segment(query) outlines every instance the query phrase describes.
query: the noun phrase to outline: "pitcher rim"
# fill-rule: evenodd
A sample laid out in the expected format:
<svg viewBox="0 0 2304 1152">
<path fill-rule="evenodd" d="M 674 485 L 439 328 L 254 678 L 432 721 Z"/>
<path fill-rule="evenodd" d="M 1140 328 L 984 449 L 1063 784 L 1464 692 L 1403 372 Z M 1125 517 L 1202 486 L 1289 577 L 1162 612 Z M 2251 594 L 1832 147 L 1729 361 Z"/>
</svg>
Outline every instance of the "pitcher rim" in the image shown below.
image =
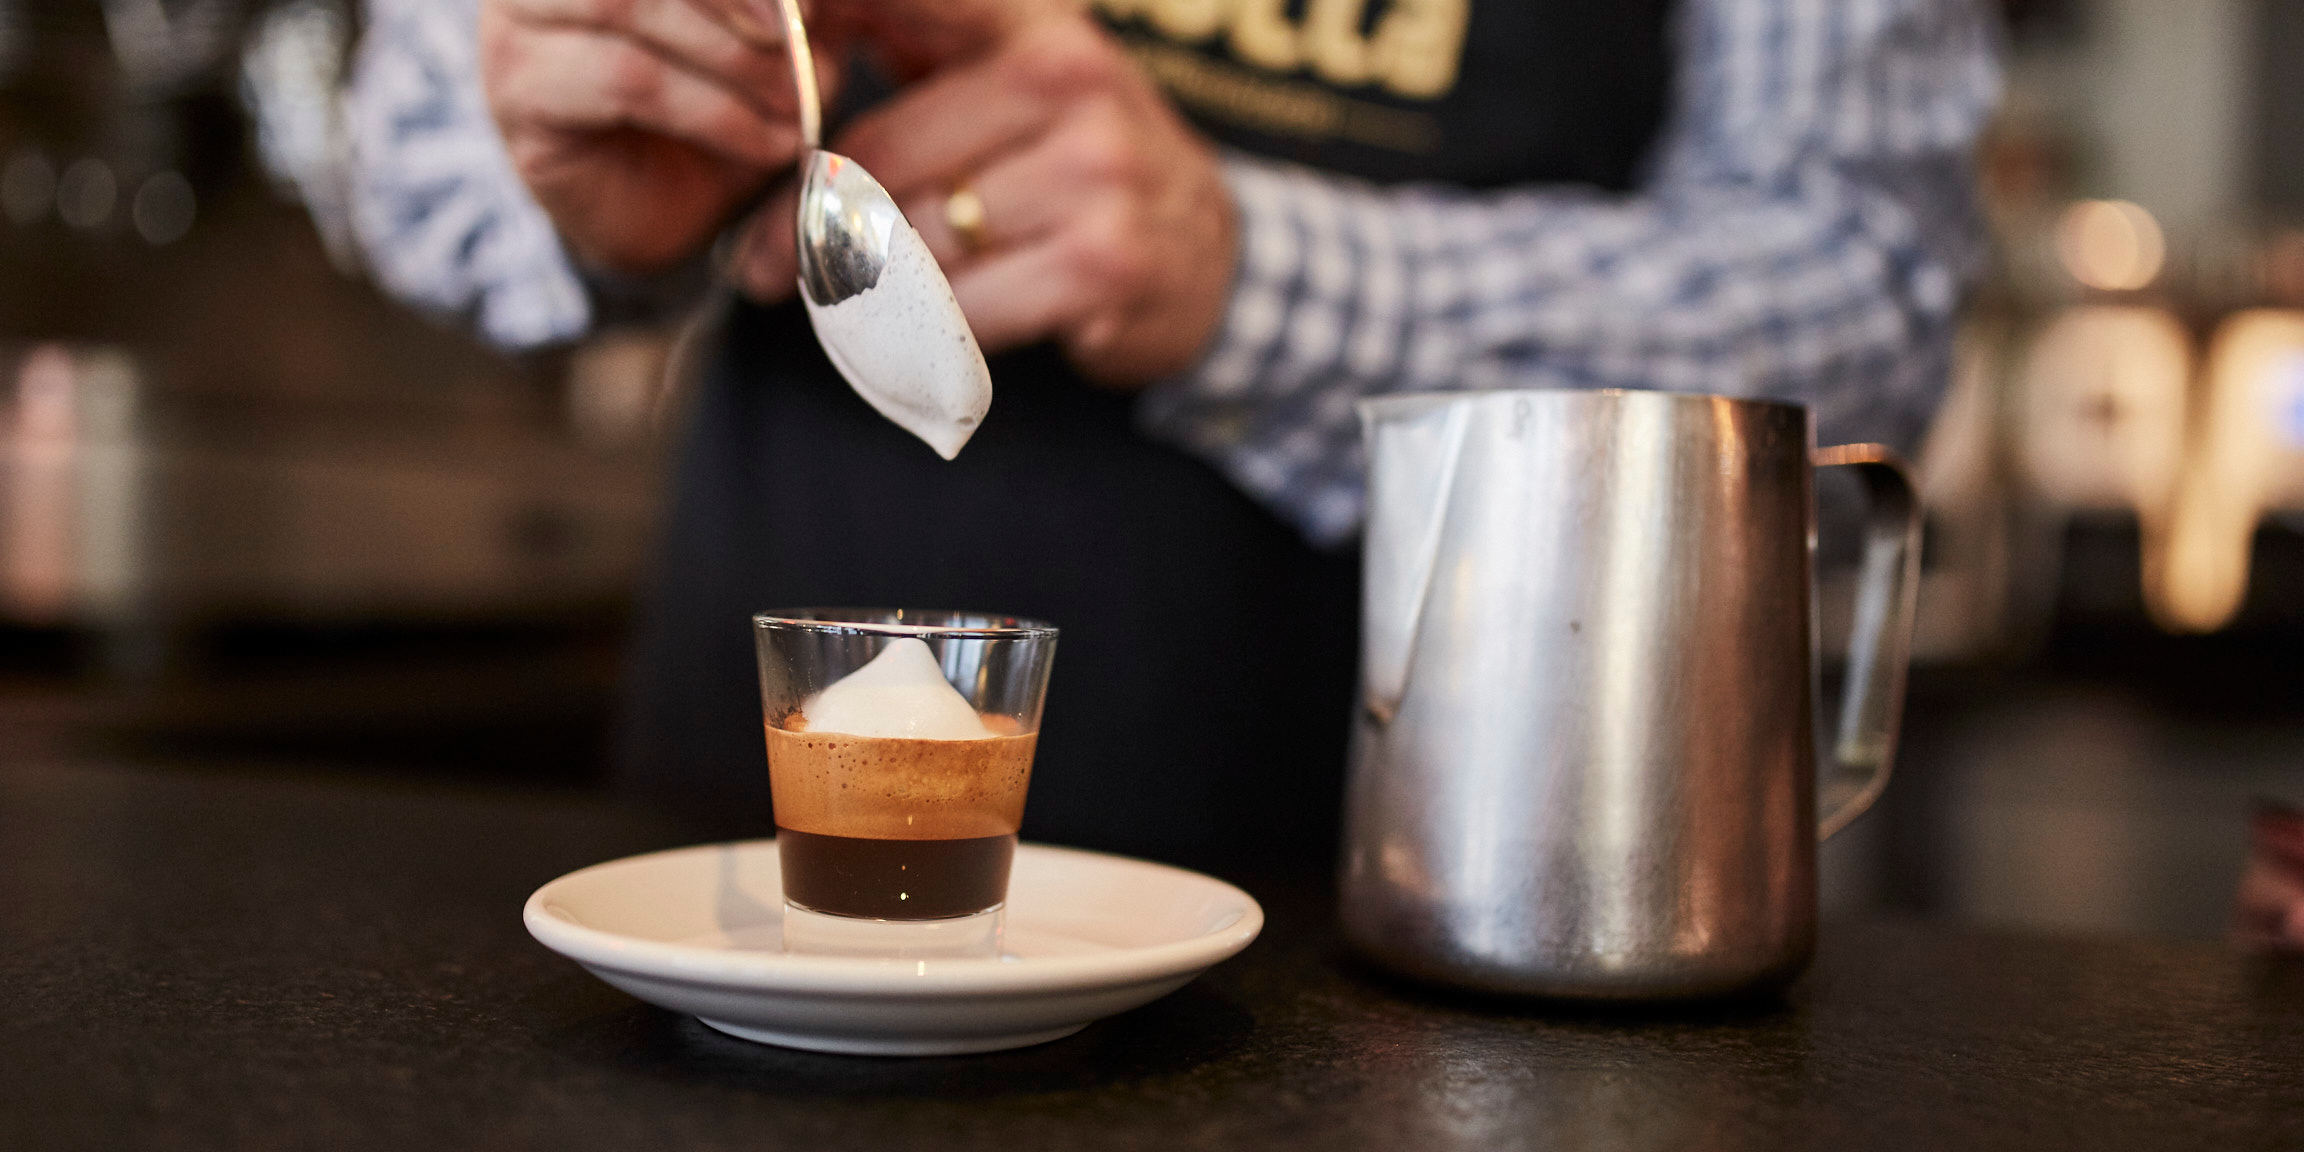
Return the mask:
<svg viewBox="0 0 2304 1152">
<path fill-rule="evenodd" d="M 1388 394 L 1359 400 L 1354 407 L 1364 415 L 1379 417 L 1394 409 L 1438 401 L 1470 400 L 1512 397 L 1545 398 L 1602 398 L 1673 404 L 1721 403 L 1758 409 L 1778 409 L 1806 415 L 1810 409 L 1802 402 L 1771 398 L 1730 396 L 1723 394 L 1657 389 L 1611 388 L 1529 388 L 1450 391 L 1439 390 Z"/>
</svg>

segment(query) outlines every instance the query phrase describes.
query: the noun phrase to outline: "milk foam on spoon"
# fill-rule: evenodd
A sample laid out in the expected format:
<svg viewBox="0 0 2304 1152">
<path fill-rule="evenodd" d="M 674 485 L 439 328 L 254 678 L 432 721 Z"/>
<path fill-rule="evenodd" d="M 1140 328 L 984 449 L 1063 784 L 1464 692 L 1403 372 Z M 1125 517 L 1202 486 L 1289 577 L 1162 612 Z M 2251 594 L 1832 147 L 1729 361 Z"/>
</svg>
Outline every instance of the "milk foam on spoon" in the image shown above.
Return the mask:
<svg viewBox="0 0 2304 1152">
<path fill-rule="evenodd" d="M 932 651 L 924 641 L 909 636 L 892 640 L 875 658 L 804 702 L 802 710 L 808 731 L 871 737 L 952 740 L 984 739 L 998 735 L 986 727 L 970 703 L 947 681 Z"/>
<path fill-rule="evenodd" d="M 885 417 L 924 441 L 943 458 L 953 460 L 980 424 L 990 406 L 993 386 L 982 353 L 935 259 L 915 229 L 899 217 L 893 221 L 888 240 L 889 258 L 875 286 L 826 308 L 800 293 L 827 356 L 855 391 Z"/>
</svg>

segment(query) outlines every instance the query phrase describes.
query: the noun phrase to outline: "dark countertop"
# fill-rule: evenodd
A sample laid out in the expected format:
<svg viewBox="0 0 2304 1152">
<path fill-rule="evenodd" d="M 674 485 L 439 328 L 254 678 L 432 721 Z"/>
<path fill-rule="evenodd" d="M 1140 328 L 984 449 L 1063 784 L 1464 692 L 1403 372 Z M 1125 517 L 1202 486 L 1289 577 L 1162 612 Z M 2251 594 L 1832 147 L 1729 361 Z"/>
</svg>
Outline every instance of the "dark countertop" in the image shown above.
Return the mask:
<svg viewBox="0 0 2304 1152">
<path fill-rule="evenodd" d="M 2304 963 L 2246 958 L 2207 943 L 2022 937 L 1907 923 L 1829 923 L 1817 967 L 1781 1001 L 1743 1007 L 1613 1012 L 1489 1004 L 1408 989 L 1363 972 L 1337 951 L 1319 882 L 1240 879 L 1268 905 L 1269 929 L 1252 949 L 1174 996 L 1046 1047 L 980 1057 L 899 1061 L 812 1055 L 747 1044 L 618 994 L 528 939 L 518 917 L 526 893 L 566 869 L 673 842 L 663 828 L 588 796 L 478 791 L 356 778 L 13 764 L 0 773 L 0 1148 L 204 1148 L 1081 1148 L 1429 1149 L 2304 1148 Z"/>
</svg>

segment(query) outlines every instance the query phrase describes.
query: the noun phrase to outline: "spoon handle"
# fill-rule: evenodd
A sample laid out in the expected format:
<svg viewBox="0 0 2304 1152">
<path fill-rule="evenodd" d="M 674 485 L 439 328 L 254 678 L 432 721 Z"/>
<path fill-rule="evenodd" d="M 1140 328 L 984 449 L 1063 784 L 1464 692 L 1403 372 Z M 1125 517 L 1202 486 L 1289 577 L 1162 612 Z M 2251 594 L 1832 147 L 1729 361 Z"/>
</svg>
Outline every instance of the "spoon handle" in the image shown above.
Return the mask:
<svg viewBox="0 0 2304 1152">
<path fill-rule="evenodd" d="M 780 8 L 798 96 L 798 111 L 803 143 L 809 151 L 821 149 L 821 106 L 816 74 L 798 0 L 780 0 Z"/>
</svg>

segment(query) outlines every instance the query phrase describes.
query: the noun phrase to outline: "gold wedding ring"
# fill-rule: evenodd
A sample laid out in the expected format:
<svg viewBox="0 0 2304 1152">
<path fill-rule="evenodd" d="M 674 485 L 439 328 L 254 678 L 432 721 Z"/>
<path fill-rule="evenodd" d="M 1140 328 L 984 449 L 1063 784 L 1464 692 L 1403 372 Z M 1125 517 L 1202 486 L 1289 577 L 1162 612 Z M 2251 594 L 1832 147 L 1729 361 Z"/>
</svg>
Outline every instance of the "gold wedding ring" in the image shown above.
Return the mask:
<svg viewBox="0 0 2304 1152">
<path fill-rule="evenodd" d="M 945 221 L 957 237 L 965 250 L 972 254 L 983 250 L 986 242 L 986 211 L 984 203 L 972 184 L 964 182 L 953 189 L 944 203 Z"/>
</svg>

